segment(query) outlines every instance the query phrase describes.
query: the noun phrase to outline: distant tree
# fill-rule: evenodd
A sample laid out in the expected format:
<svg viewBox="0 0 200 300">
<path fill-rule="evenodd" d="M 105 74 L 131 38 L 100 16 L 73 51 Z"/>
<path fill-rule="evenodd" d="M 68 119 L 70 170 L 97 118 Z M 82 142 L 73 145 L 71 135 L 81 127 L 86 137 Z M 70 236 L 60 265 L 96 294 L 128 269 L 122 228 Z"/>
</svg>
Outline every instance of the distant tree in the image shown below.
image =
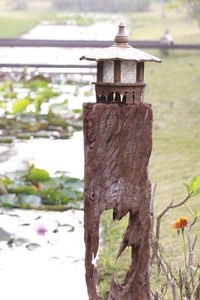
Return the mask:
<svg viewBox="0 0 200 300">
<path fill-rule="evenodd" d="M 11 1 L 12 0 L 8 1 L 7 0 L 6 5 L 10 8 L 14 10 L 21 11 L 22 11 L 26 10 L 28 6 L 27 0 L 19 0 Z"/>
<path fill-rule="evenodd" d="M 54 8 L 59 9 L 64 9 L 74 11 L 84 11 L 105 12 L 120 12 L 139 11 L 148 11 L 149 9 L 151 0 L 114 0 L 116 1 L 110 0 L 100 0 L 96 1 L 92 0 L 52 0 L 53 6 Z"/>
<path fill-rule="evenodd" d="M 160 0 L 161 10 L 161 17 L 164 18 L 166 17 L 165 6 L 165 0 Z"/>
<path fill-rule="evenodd" d="M 188 0 L 188 4 L 191 10 L 192 14 L 200 20 L 200 0 Z"/>
<path fill-rule="evenodd" d="M 188 15 L 192 16 L 196 18 L 200 21 L 200 0 L 178 0 L 178 2 L 186 6 L 188 14 Z"/>
</svg>

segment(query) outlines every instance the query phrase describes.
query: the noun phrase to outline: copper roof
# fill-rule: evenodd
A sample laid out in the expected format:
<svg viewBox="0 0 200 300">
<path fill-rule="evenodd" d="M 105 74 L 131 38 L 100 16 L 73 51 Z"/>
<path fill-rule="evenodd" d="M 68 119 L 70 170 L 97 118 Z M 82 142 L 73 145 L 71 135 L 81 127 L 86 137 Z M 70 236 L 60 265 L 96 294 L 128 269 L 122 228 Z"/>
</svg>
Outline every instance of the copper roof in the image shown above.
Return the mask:
<svg viewBox="0 0 200 300">
<path fill-rule="evenodd" d="M 142 51 L 138 49 L 131 47 L 128 43 L 128 37 L 125 32 L 123 23 L 120 23 L 118 33 L 115 38 L 115 43 L 111 46 L 107 48 L 103 48 L 98 50 L 93 54 L 83 56 L 79 59 L 83 60 L 84 59 L 92 61 L 110 60 L 114 60 L 118 59 L 123 60 L 130 60 L 139 62 L 152 61 L 156 62 L 160 62 L 162 61 L 158 58 Z"/>
</svg>

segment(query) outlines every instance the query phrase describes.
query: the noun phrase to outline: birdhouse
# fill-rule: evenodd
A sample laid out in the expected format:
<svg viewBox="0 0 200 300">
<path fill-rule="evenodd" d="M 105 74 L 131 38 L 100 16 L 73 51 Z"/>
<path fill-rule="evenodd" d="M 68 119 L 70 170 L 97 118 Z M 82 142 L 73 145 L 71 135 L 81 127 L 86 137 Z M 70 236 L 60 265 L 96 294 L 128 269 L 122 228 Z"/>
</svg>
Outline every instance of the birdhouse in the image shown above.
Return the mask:
<svg viewBox="0 0 200 300">
<path fill-rule="evenodd" d="M 152 61 L 155 62 L 161 62 L 161 59 L 134 48 L 128 44 L 128 36 L 126 35 L 123 23 L 119 24 L 119 30 L 115 38 L 113 45 L 107 48 L 103 48 L 94 55 L 83 56 L 79 59 L 84 59 L 97 62 L 97 79 L 95 83 L 96 97 L 96 102 L 110 104 L 114 103 L 123 104 L 133 104 L 143 102 L 145 85 L 144 80 L 144 63 Z"/>
</svg>

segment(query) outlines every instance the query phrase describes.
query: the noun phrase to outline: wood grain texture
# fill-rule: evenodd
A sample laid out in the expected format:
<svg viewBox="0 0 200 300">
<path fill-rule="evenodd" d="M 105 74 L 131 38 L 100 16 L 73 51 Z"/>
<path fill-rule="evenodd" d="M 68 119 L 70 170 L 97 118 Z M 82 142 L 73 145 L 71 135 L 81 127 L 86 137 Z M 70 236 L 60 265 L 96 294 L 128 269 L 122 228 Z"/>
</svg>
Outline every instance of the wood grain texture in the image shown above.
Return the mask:
<svg viewBox="0 0 200 300">
<path fill-rule="evenodd" d="M 99 245 L 99 224 L 101 215 L 104 210 L 113 209 L 113 220 L 119 220 L 129 213 L 129 222 L 116 256 L 119 257 L 126 247 L 132 247 L 132 261 L 123 283 L 120 285 L 112 277 L 110 287 L 109 300 L 150 300 L 149 272 L 149 265 L 150 245 L 149 241 L 150 229 L 150 209 L 151 187 L 148 177 L 148 165 L 152 147 L 152 110 L 150 105 L 142 103 L 135 105 L 126 105 L 95 103 L 87 103 L 83 105 L 84 133 L 85 171 L 84 194 L 84 221 L 86 253 L 85 259 L 86 275 L 86 281 L 90 300 L 101 300 L 102 298 L 97 294 L 96 287 L 96 279 L 97 271 L 91 260 L 96 257 Z"/>
</svg>

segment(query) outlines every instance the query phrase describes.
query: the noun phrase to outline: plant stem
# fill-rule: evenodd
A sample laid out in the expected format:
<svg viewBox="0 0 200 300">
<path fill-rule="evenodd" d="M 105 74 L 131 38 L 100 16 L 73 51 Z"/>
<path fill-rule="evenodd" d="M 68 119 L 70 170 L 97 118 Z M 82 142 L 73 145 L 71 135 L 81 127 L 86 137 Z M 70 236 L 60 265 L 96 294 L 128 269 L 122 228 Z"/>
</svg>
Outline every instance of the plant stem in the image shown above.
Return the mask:
<svg viewBox="0 0 200 300">
<path fill-rule="evenodd" d="M 185 270 L 185 274 L 187 270 L 186 256 L 186 247 L 185 240 L 184 229 L 180 230 L 182 231 L 183 242 L 184 250 L 184 256 Z"/>
</svg>

